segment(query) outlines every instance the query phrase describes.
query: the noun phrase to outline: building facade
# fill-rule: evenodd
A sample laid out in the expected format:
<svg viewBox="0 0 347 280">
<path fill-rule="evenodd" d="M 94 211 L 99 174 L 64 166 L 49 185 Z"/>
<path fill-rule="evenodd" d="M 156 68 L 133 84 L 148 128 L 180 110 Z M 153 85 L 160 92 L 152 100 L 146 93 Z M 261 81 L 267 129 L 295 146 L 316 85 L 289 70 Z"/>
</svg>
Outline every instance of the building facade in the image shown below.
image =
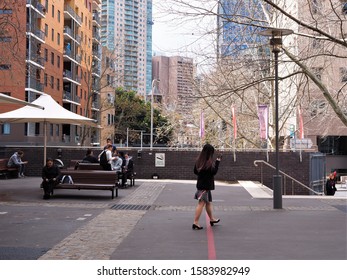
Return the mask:
<svg viewBox="0 0 347 280">
<path fill-rule="evenodd" d="M 101 57 L 101 52 L 94 52 L 95 47 L 100 43 L 98 15 L 101 0 L 93 0 L 77 1 L 73 0 L 22 0 L 13 2 L 11 6 L 0 7 L 0 23 L 10 22 L 0 35 L 1 52 L 0 91 L 17 98 L 31 102 L 35 100 L 40 94 L 49 94 L 64 108 L 75 113 L 100 121 L 98 105 L 99 95 L 97 87 L 100 66 L 97 62 Z M 90 129 L 69 124 L 51 124 L 47 136 L 48 144 L 74 145 L 87 144 L 98 142 L 99 132 Z M 1 124 L 1 140 L 2 144 L 11 143 L 24 143 L 35 144 L 42 143 L 43 125 L 39 123 L 28 123 L 24 124 Z M 0 113 L 5 112 L 15 108 L 0 106 Z"/>
<path fill-rule="evenodd" d="M 190 116 L 193 103 L 193 90 L 194 76 L 196 72 L 192 58 L 177 56 L 168 57 L 164 56 L 154 56 L 152 60 L 152 73 L 153 79 L 159 80 L 159 95 L 161 96 L 162 102 L 166 107 L 179 113 L 185 116 Z"/>
<path fill-rule="evenodd" d="M 117 84 L 127 90 L 132 90 L 145 97 L 147 89 L 147 79 L 150 80 L 147 76 L 148 71 L 147 67 L 148 53 L 151 49 L 151 29 L 152 23 L 151 14 L 148 14 L 151 10 L 152 1 L 142 0 L 119 0 L 111 1 L 107 0 L 102 2 L 102 20 L 101 39 L 102 45 L 107 47 L 111 51 L 117 53 L 118 58 L 115 65 L 118 75 Z"/>
</svg>

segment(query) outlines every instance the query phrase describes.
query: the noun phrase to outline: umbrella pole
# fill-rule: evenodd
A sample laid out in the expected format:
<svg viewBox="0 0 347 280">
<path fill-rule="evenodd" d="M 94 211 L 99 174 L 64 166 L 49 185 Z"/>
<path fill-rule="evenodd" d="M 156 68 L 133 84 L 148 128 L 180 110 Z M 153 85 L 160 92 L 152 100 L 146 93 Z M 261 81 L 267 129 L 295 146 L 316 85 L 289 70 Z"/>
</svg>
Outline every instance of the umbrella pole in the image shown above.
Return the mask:
<svg viewBox="0 0 347 280">
<path fill-rule="evenodd" d="M 47 121 L 44 121 L 44 158 L 43 167 L 46 163 L 46 155 L 47 157 L 46 153 L 47 139 Z"/>
</svg>

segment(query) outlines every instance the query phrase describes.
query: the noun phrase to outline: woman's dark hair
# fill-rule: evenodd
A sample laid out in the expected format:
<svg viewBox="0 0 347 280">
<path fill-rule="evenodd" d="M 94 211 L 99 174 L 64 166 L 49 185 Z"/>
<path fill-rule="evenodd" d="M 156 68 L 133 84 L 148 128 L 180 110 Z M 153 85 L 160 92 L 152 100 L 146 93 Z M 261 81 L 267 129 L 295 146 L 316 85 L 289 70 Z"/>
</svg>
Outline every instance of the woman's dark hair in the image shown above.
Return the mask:
<svg viewBox="0 0 347 280">
<path fill-rule="evenodd" d="M 195 164 L 198 171 L 203 170 L 205 170 L 211 168 L 213 164 L 213 160 L 214 150 L 215 150 L 213 146 L 209 144 L 205 144 L 196 161 L 196 164 Z"/>
<path fill-rule="evenodd" d="M 46 163 L 50 161 L 53 162 L 54 162 L 52 158 L 47 158 L 46 161 Z"/>
<path fill-rule="evenodd" d="M 86 157 L 87 156 L 92 154 L 92 149 L 88 148 L 86 153 Z"/>
</svg>

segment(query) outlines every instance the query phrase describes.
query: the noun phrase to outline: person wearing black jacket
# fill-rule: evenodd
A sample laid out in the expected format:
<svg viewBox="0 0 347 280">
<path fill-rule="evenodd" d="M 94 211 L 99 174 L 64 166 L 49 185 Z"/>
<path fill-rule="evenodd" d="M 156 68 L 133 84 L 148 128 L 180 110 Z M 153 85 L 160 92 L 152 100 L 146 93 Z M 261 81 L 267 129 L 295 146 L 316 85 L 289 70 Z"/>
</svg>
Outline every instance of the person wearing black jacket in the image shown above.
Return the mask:
<svg viewBox="0 0 347 280">
<path fill-rule="evenodd" d="M 86 153 L 86 156 L 83 158 L 82 163 L 99 163 L 98 159 L 93 155 L 93 151 L 90 149 L 88 149 Z"/>
<path fill-rule="evenodd" d="M 330 196 L 334 196 L 334 195 L 336 191 L 337 190 L 335 184 L 336 186 L 336 179 L 334 173 L 331 173 L 329 176 L 328 180 L 326 182 L 326 195 Z"/>
<path fill-rule="evenodd" d="M 58 184 L 61 178 L 61 174 L 60 170 L 58 166 L 54 165 L 53 160 L 54 159 L 48 158 L 46 161 L 46 165 L 43 167 L 42 172 L 42 180 L 43 178 L 42 186 L 44 190 L 44 194 L 43 199 L 49 199 L 51 194 L 53 190 L 54 185 Z"/>
<path fill-rule="evenodd" d="M 204 229 L 199 224 L 199 219 L 201 215 L 204 206 L 210 219 L 210 225 L 212 226 L 221 220 L 213 217 L 212 210 L 212 197 L 211 190 L 215 190 L 214 176 L 217 174 L 220 161 L 221 161 L 221 156 L 218 157 L 214 163 L 213 159 L 214 151 L 214 147 L 209 144 L 205 144 L 194 166 L 194 172 L 197 176 L 197 182 L 196 186 L 197 190 L 195 194 L 194 198 L 198 200 L 198 204 L 195 211 L 194 222 L 191 229 L 198 230 Z"/>
</svg>

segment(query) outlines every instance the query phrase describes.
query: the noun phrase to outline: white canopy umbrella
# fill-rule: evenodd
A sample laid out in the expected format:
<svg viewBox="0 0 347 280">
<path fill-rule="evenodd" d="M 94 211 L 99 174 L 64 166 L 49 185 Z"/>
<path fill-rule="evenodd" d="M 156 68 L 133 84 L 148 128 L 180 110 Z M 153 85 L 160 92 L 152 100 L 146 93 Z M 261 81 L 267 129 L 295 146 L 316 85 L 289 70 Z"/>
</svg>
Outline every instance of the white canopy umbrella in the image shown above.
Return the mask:
<svg viewBox="0 0 347 280">
<path fill-rule="evenodd" d="M 9 103 L 13 104 L 26 105 L 37 108 L 42 109 L 44 109 L 45 108 L 39 105 L 33 104 L 32 104 L 28 102 L 18 99 L 2 93 L 0 93 L 0 103 L 4 103 L 9 104 Z"/>
<path fill-rule="evenodd" d="M 61 106 L 49 95 L 44 94 L 30 104 L 44 107 L 44 110 L 38 110 L 28 105 L 23 107 L 6 113 L 0 114 L 0 123 L 16 123 L 39 122 L 44 122 L 44 163 L 45 165 L 46 157 L 47 135 L 46 136 L 47 127 L 47 123 L 61 124 L 84 125 L 98 127 L 98 126 L 95 120 L 74 113 L 66 109 Z"/>
</svg>

